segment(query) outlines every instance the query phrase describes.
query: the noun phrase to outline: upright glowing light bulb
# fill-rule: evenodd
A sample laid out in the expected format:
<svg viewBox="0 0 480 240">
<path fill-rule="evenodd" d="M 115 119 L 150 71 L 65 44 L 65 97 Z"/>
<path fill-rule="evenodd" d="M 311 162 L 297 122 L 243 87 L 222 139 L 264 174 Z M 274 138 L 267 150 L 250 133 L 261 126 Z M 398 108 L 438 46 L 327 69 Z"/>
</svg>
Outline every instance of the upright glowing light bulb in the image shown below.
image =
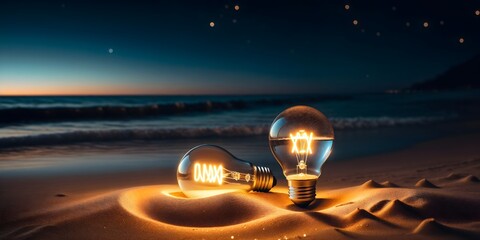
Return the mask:
<svg viewBox="0 0 480 240">
<path fill-rule="evenodd" d="M 315 109 L 307 106 L 295 106 L 285 110 L 276 117 L 271 126 L 269 134 L 269 142 L 270 148 L 274 156 L 282 168 L 284 174 L 288 180 L 289 190 L 289 197 L 296 205 L 304 207 L 309 205 L 315 198 L 316 194 L 316 182 L 321 173 L 321 168 L 331 153 L 334 138 L 334 134 L 332 126 L 326 117 L 322 113 Z"/>
<path fill-rule="evenodd" d="M 242 191 L 246 192 L 251 191 L 267 192 L 276 185 L 276 181 L 269 168 L 253 165 L 252 163 L 238 159 L 226 150 L 218 146 L 212 145 L 200 145 L 189 150 L 181 159 L 177 170 L 177 180 L 181 189 L 186 196 L 195 198 L 209 196 L 231 191 Z"/>
</svg>

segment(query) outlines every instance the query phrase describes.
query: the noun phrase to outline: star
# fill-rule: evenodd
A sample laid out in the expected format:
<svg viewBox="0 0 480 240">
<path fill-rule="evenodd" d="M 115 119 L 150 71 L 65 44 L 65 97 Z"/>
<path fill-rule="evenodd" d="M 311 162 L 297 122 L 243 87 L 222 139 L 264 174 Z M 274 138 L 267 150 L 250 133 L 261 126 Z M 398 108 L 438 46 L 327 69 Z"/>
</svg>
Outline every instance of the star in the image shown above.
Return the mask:
<svg viewBox="0 0 480 240">
<path fill-rule="evenodd" d="M 426 20 L 423 24 L 424 29 L 425 28 L 428 28 L 429 26 L 429 24 Z"/>
<path fill-rule="evenodd" d="M 358 25 L 358 20 L 354 19 L 356 20 L 353 20 L 353 24 L 356 25 Z"/>
<path fill-rule="evenodd" d="M 345 10 L 349 10 L 350 9 L 350 5 L 347 4 L 344 6 Z"/>
<path fill-rule="evenodd" d="M 462 44 L 464 43 L 464 38 L 462 37 L 459 38 L 459 43 Z"/>
<path fill-rule="evenodd" d="M 410 22 L 406 22 L 405 25 L 408 27 L 410 27 Z"/>
<path fill-rule="evenodd" d="M 240 8 L 239 5 L 235 5 L 234 8 L 236 11 L 239 11 Z"/>
<path fill-rule="evenodd" d="M 111 55 L 114 51 L 113 48 L 109 48 L 108 51 Z"/>
<path fill-rule="evenodd" d="M 213 28 L 215 25 L 215 24 L 212 20 L 209 24 L 209 26 Z"/>
<path fill-rule="evenodd" d="M 475 13 L 476 16 L 480 16 L 480 10 L 476 10 Z"/>
</svg>

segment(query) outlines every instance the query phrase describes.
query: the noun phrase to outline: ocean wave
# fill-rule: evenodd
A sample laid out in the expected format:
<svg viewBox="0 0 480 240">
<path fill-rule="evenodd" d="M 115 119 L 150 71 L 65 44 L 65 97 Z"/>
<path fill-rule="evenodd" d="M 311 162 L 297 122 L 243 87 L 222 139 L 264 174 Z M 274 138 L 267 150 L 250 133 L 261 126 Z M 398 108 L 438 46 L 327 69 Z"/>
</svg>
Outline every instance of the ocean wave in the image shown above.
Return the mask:
<svg viewBox="0 0 480 240">
<path fill-rule="evenodd" d="M 334 128 L 338 130 L 343 129 L 363 129 L 367 128 L 390 127 L 408 125 L 425 124 L 438 121 L 446 120 L 446 117 L 399 117 L 401 118 L 389 117 L 384 116 L 382 117 L 362 117 L 340 118 L 331 118 L 330 120 Z"/>
<path fill-rule="evenodd" d="M 102 142 L 115 141 L 138 140 L 155 140 L 170 139 L 193 138 L 226 137 L 254 136 L 268 133 L 268 126 L 231 126 L 233 127 L 213 128 L 185 128 L 163 129 L 130 129 L 112 130 L 90 131 L 75 131 L 62 133 L 44 134 L 37 135 L 16 137 L 0 138 L 0 147 L 6 148 L 24 146 L 51 145 L 85 142 Z"/>
<path fill-rule="evenodd" d="M 0 148 L 8 148 L 25 147 L 47 145 L 57 145 L 87 142 L 100 142 L 121 141 L 144 140 L 178 139 L 187 138 L 202 138 L 225 137 L 239 137 L 250 136 L 267 135 L 269 130 L 269 125 L 258 125 L 256 126 L 247 125 L 243 126 L 218 127 L 214 128 L 184 128 L 162 129 L 128 129 L 108 130 L 86 131 L 75 131 L 60 133 L 44 134 L 16 137 L 12 137 L 0 138 Z M 386 127 L 392 127 L 408 125 L 428 124 L 429 123 L 444 120 L 446 118 L 434 117 L 412 117 L 402 118 L 380 117 L 376 118 L 358 117 L 352 118 L 332 118 L 331 121 L 335 130 L 360 129 Z"/>
<path fill-rule="evenodd" d="M 39 122 L 72 121 L 95 120 L 136 119 L 157 116 L 166 116 L 190 113 L 196 113 L 231 110 L 238 110 L 263 106 L 269 106 L 296 103 L 294 104 L 317 102 L 328 100 L 339 100 L 350 99 L 345 96 L 312 96 L 310 97 L 297 97 L 269 98 L 245 100 L 215 101 L 191 102 L 181 102 L 145 105 L 141 106 L 100 106 L 78 107 L 62 107 L 32 108 L 20 107 L 0 109 L 0 123 L 5 124 L 13 124 Z"/>
</svg>

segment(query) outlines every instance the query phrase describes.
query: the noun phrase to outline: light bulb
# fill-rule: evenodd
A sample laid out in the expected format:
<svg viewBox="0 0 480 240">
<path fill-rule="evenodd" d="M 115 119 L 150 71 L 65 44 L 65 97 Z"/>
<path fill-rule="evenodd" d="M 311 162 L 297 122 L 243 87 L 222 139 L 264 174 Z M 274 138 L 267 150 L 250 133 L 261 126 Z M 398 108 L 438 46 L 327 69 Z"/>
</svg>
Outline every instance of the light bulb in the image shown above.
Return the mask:
<svg viewBox="0 0 480 240">
<path fill-rule="evenodd" d="M 212 145 L 200 145 L 189 150 L 181 159 L 177 170 L 177 180 L 181 189 L 186 196 L 195 198 L 215 195 L 221 193 L 233 191 L 242 191 L 246 192 L 251 191 L 267 192 L 276 185 L 276 180 L 268 167 L 256 166 L 249 162 L 238 159 L 226 150 L 218 146 Z"/>
<path fill-rule="evenodd" d="M 315 199 L 316 193 L 316 182 L 321 173 L 321 167 L 329 156 L 331 152 L 334 136 L 333 128 L 326 116 L 314 108 L 306 106 L 295 106 L 285 110 L 276 117 L 271 126 L 269 134 L 269 142 L 270 148 L 274 156 L 282 168 L 288 182 L 290 199 L 297 205 L 302 207 L 306 207 Z"/>
</svg>

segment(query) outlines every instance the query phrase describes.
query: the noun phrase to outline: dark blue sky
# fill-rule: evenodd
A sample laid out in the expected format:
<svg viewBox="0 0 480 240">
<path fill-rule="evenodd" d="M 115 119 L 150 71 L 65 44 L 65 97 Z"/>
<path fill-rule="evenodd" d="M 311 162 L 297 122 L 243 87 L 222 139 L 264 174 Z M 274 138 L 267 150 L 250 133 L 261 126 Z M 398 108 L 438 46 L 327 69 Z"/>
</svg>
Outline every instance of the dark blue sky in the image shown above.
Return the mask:
<svg viewBox="0 0 480 240">
<path fill-rule="evenodd" d="M 432 77 L 480 52 L 480 17 L 475 12 L 480 9 L 479 1 L 341 1 L 134 1 L 130 3 L 117 1 L 17 1 L 0 2 L 0 94 L 206 94 L 327 93 L 368 92 L 403 87 Z"/>
</svg>

